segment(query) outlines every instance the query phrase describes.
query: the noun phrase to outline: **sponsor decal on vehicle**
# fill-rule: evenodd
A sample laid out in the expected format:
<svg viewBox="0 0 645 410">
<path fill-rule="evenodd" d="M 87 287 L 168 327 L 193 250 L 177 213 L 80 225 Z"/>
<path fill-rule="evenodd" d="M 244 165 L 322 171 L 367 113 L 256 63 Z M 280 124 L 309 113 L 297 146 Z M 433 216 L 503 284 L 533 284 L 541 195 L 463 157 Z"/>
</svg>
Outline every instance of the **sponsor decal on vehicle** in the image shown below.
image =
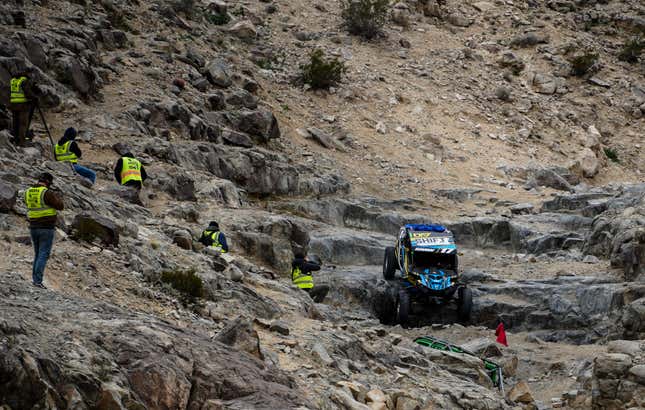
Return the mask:
<svg viewBox="0 0 645 410">
<path fill-rule="evenodd" d="M 436 245 L 449 245 L 454 244 L 454 238 L 446 236 L 444 237 L 427 237 L 413 238 L 413 245 L 417 246 Z"/>
</svg>

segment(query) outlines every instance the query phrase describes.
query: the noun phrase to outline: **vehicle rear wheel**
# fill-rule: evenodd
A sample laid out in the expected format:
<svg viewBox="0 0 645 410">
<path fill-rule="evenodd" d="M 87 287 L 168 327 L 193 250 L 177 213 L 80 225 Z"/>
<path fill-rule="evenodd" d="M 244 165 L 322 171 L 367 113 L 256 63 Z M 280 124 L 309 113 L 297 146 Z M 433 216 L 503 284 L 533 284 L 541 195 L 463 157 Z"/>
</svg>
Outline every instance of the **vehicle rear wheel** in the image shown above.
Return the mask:
<svg viewBox="0 0 645 410">
<path fill-rule="evenodd" d="M 383 273 L 385 279 L 390 280 L 394 279 L 394 275 L 396 270 L 397 261 L 394 247 L 386 247 L 384 252 Z"/>
<path fill-rule="evenodd" d="M 405 328 L 408 322 L 411 304 L 410 300 L 410 296 L 406 290 L 400 290 L 398 296 L 397 302 L 396 317 L 397 323 L 400 324 Z"/>
<path fill-rule="evenodd" d="M 458 316 L 460 322 L 465 323 L 469 321 L 471 316 L 472 306 L 472 293 L 471 289 L 463 287 L 459 289 L 458 307 Z"/>
<path fill-rule="evenodd" d="M 381 323 L 387 325 L 396 325 L 397 315 L 398 286 L 388 286 L 387 289 L 374 300 L 374 310 L 379 318 Z"/>
</svg>

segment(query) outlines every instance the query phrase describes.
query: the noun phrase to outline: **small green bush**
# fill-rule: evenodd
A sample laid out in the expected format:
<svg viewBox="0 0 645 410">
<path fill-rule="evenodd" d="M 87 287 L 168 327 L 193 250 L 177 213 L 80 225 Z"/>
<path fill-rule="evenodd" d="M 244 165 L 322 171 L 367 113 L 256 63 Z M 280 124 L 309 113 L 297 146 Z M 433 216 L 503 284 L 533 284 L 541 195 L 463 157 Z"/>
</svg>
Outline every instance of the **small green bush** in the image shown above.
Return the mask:
<svg viewBox="0 0 645 410">
<path fill-rule="evenodd" d="M 301 66 L 303 82 L 310 85 L 313 89 L 326 89 L 340 82 L 342 76 L 346 71 L 345 64 L 336 58 L 330 59 L 326 59 L 322 50 L 318 49 L 310 54 L 310 63 Z"/>
<path fill-rule="evenodd" d="M 342 9 L 341 16 L 347 29 L 353 34 L 362 36 L 369 39 L 375 37 L 382 28 L 387 20 L 388 13 L 390 8 L 390 0 L 342 0 Z"/>
<path fill-rule="evenodd" d="M 607 157 L 608 158 L 612 161 L 618 163 L 619 161 L 617 152 L 613 149 L 608 147 L 606 148 L 604 148 L 604 152 Z"/>
<path fill-rule="evenodd" d="M 212 13 L 207 15 L 207 19 L 211 24 L 218 25 L 224 25 L 230 22 L 231 20 L 230 16 L 226 13 L 221 14 L 213 13 Z"/>
<path fill-rule="evenodd" d="M 110 23 L 114 28 L 119 29 L 125 31 L 133 31 L 129 23 L 125 12 L 121 9 L 115 6 L 109 2 L 103 2 L 102 4 L 106 12 L 107 18 Z"/>
<path fill-rule="evenodd" d="M 590 53 L 587 53 L 575 56 L 569 61 L 572 67 L 572 74 L 576 76 L 583 76 L 592 70 L 596 64 L 598 60 L 598 54 Z"/>
<path fill-rule="evenodd" d="M 637 63 L 641 54 L 645 48 L 645 40 L 639 37 L 634 37 L 626 42 L 618 56 L 619 60 L 634 64 Z"/>
<path fill-rule="evenodd" d="M 204 289 L 203 282 L 200 277 L 195 274 L 195 269 L 183 270 L 176 269 L 178 270 L 171 270 L 162 272 L 161 277 L 161 281 L 168 284 L 180 292 L 191 300 L 204 296 Z"/>
</svg>

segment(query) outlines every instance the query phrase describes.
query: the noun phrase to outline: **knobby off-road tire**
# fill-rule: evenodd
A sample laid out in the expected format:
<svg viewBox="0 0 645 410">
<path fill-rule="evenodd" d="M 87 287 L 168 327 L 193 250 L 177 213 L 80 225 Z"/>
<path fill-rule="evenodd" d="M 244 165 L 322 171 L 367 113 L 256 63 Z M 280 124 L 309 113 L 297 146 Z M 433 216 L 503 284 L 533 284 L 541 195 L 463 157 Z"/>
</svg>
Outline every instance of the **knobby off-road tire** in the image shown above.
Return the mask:
<svg viewBox="0 0 645 410">
<path fill-rule="evenodd" d="M 381 293 L 376 294 L 373 303 L 373 309 L 382 324 L 392 326 L 397 325 L 397 304 L 399 287 L 393 283 L 388 283 L 387 288 Z"/>
<path fill-rule="evenodd" d="M 459 292 L 458 303 L 458 317 L 460 322 L 465 323 L 469 322 L 471 315 L 472 307 L 473 303 L 472 298 L 472 293 L 471 289 L 467 288 L 461 288 L 457 291 Z"/>
<path fill-rule="evenodd" d="M 399 290 L 398 297 L 396 307 L 396 321 L 404 327 L 406 327 L 408 323 L 411 305 L 410 296 L 407 291 L 403 290 Z"/>
<path fill-rule="evenodd" d="M 394 274 L 395 276 L 397 262 L 396 259 L 396 255 L 394 247 L 386 247 L 384 254 L 383 271 L 383 275 L 386 280 L 390 280 L 394 279 Z"/>
</svg>

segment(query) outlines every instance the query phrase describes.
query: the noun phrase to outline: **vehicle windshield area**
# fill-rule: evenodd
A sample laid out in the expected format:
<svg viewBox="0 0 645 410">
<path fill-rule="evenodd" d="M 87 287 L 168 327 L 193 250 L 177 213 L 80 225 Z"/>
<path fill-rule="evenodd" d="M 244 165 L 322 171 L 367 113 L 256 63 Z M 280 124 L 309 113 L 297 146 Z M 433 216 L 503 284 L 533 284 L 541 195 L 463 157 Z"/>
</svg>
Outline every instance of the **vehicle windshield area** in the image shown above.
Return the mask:
<svg viewBox="0 0 645 410">
<path fill-rule="evenodd" d="M 417 269 L 435 268 L 439 269 L 454 270 L 456 269 L 456 254 L 449 254 L 430 252 L 422 252 L 418 251 L 413 253 L 412 262 L 412 266 Z"/>
</svg>

